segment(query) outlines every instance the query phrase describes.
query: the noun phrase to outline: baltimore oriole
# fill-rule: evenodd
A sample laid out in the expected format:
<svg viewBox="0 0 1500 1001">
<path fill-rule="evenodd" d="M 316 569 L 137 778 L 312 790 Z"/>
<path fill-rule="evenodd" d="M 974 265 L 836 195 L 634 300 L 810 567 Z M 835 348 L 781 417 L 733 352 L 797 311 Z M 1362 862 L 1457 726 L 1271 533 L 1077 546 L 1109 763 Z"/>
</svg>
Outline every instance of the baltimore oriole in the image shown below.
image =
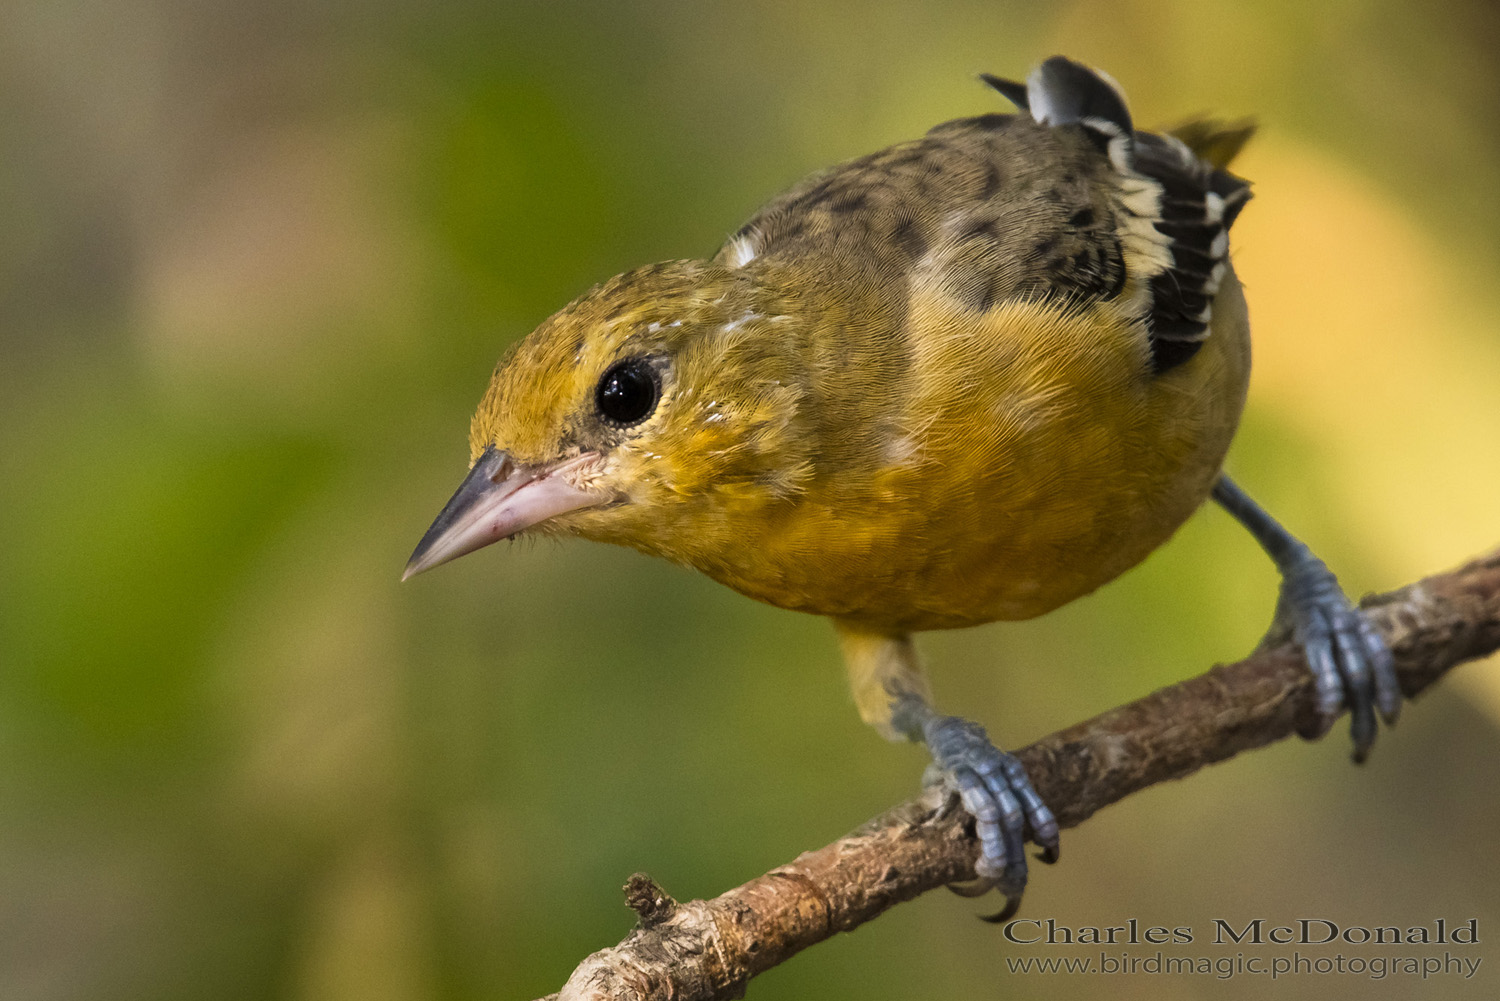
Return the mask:
<svg viewBox="0 0 1500 1001">
<path fill-rule="evenodd" d="M 1022 111 L 945 122 L 923 136 L 818 173 L 773 200 L 708 260 L 669 261 L 630 271 L 593 288 L 546 321 L 502 360 L 471 424 L 472 471 L 412 555 L 407 576 L 520 532 L 572 535 L 634 547 L 695 568 L 753 598 L 834 619 L 860 714 L 887 737 L 925 741 L 943 779 L 977 820 L 979 888 L 999 887 L 1012 912 L 1026 881 L 1025 837 L 1057 858 L 1058 827 L 1015 758 L 995 748 L 979 725 L 935 711 L 910 633 L 1041 615 L 1110 581 L 1159 546 L 1211 495 L 1253 533 L 1283 573 L 1280 620 L 1290 625 L 1316 678 L 1324 729 L 1349 705 L 1357 760 L 1369 751 L 1379 713 L 1393 722 L 1401 701 L 1387 649 L 1323 564 L 1220 472 L 1248 390 L 1249 334 L 1245 300 L 1229 259 L 1228 231 L 1249 198 L 1249 184 L 1226 170 L 1250 130 L 1196 122 L 1170 135 L 1136 131 L 1120 88 L 1104 74 L 1055 56 L 1022 83 L 983 77 Z"/>
</svg>

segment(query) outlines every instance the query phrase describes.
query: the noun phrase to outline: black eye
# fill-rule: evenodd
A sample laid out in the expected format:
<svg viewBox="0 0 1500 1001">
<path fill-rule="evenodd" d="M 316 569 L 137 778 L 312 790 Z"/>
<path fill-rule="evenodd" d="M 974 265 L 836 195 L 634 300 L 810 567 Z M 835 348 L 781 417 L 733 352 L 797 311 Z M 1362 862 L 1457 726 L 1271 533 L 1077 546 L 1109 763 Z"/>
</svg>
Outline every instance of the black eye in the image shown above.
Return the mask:
<svg viewBox="0 0 1500 1001">
<path fill-rule="evenodd" d="M 660 396 L 659 377 L 655 369 L 646 359 L 636 358 L 619 362 L 607 370 L 601 378 L 596 389 L 596 407 L 609 423 L 624 427 L 644 421 L 654 411 Z"/>
</svg>

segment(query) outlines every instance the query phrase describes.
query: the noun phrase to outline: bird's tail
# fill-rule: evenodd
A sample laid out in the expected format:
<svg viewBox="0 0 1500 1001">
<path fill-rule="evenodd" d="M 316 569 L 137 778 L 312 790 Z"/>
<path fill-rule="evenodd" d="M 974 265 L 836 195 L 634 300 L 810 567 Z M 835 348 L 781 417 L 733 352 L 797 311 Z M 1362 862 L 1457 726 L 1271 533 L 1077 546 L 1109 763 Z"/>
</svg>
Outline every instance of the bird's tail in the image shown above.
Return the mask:
<svg viewBox="0 0 1500 1001">
<path fill-rule="evenodd" d="M 1219 170 L 1227 170 L 1257 129 L 1257 123 L 1249 117 L 1230 121 L 1203 117 L 1190 119 L 1172 127 L 1161 130 L 1183 142 L 1197 157 Z"/>
</svg>

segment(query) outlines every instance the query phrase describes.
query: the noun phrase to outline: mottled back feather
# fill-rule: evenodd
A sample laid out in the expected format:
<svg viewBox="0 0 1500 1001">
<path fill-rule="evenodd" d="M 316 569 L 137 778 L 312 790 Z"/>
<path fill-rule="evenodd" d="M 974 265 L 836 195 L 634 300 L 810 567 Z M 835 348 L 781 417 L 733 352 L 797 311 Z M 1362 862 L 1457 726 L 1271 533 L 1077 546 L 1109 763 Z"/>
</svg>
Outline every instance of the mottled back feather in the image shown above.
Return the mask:
<svg viewBox="0 0 1500 1001">
<path fill-rule="evenodd" d="M 1180 138 L 1135 131 L 1120 89 L 1103 74 L 1059 57 L 1044 62 L 1025 85 L 986 75 L 985 81 L 1029 113 L 1021 115 L 992 114 L 940 124 L 920 140 L 900 144 L 816 174 L 772 201 L 731 239 L 717 259 L 733 266 L 768 257 L 792 266 L 804 261 L 826 281 L 884 288 L 884 312 L 900 313 L 913 292 L 935 288 L 980 314 L 1013 300 L 1054 300 L 1077 307 L 1126 295 L 1125 307 L 1144 324 L 1156 372 L 1164 372 L 1190 359 L 1209 330 L 1212 304 L 1227 267 L 1229 227 L 1249 196 L 1248 183 L 1222 170 L 1250 133 L 1243 124 L 1225 128 L 1192 122 L 1181 131 L 1217 162 L 1205 162 Z"/>
</svg>

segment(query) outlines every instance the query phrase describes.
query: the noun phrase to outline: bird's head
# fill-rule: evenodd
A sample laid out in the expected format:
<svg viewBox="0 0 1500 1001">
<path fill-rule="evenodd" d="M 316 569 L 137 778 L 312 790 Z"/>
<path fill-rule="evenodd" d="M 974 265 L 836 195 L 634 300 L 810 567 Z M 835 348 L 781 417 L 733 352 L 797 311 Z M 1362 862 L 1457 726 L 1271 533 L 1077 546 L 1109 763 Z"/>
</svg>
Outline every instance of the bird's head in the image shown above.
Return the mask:
<svg viewBox="0 0 1500 1001">
<path fill-rule="evenodd" d="M 737 506 L 774 504 L 798 492 L 810 468 L 797 429 L 806 391 L 799 364 L 799 330 L 792 310 L 745 272 L 704 262 L 680 261 L 630 271 L 593 289 L 544 322 L 502 359 L 471 423 L 471 471 L 416 549 L 406 569 L 407 577 L 522 531 L 576 535 L 626 545 L 693 564 L 694 528 L 733 517 Z"/>
</svg>

